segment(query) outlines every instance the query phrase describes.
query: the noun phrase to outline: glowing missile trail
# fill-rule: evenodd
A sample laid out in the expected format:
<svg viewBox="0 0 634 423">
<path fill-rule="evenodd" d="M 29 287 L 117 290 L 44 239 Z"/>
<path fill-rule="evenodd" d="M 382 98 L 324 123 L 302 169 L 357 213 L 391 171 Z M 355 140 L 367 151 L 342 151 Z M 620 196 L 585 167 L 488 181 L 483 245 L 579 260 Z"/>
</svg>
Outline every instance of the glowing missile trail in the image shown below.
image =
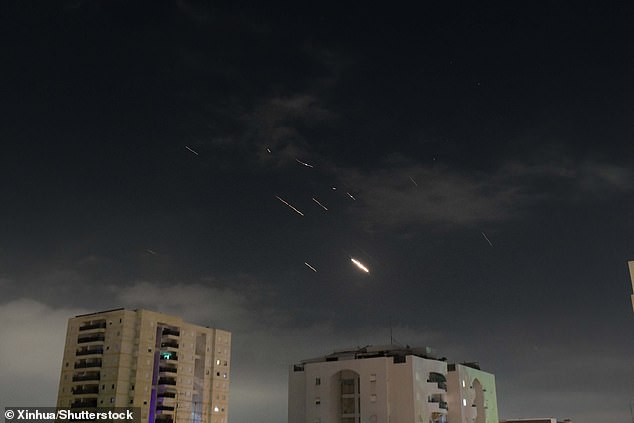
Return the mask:
<svg viewBox="0 0 634 423">
<path fill-rule="evenodd" d="M 351 258 L 351 261 L 360 269 L 367 273 L 369 273 L 369 269 L 362 264 L 362 263 L 357 260 L 353 258 Z"/>
<path fill-rule="evenodd" d="M 314 197 L 312 197 L 312 200 L 320 206 L 325 210 L 328 211 L 328 208 L 326 207 Z"/>
<path fill-rule="evenodd" d="M 266 150 L 270 155 L 272 153 L 270 149 L 268 148 L 266 148 Z"/>
<path fill-rule="evenodd" d="M 184 146 L 186 147 L 186 149 L 195 154 L 198 156 L 199 156 L 199 153 L 198 153 L 189 147 L 188 146 Z"/>
<path fill-rule="evenodd" d="M 345 193 L 349 196 L 349 197 L 355 201 L 356 201 L 356 199 L 353 195 L 348 192 Z"/>
<path fill-rule="evenodd" d="M 309 268 L 315 272 L 317 272 L 317 270 L 312 266 L 308 263 L 306 262 L 303 263 Z"/>
<path fill-rule="evenodd" d="M 293 206 L 283 199 L 276 195 L 275 196 L 276 198 L 283 203 L 300 215 L 303 216 L 304 216 L 304 214 Z"/>
<path fill-rule="evenodd" d="M 310 168 L 313 168 L 314 166 L 305 162 L 302 161 L 297 158 L 294 159 L 298 162 L 298 163 Z"/>
<path fill-rule="evenodd" d="M 491 247 L 493 247 L 493 245 L 489 239 L 484 232 L 481 232 L 486 241 L 488 242 Z"/>
<path fill-rule="evenodd" d="M 418 185 L 414 179 L 410 176 L 409 178 L 417 188 Z"/>
</svg>

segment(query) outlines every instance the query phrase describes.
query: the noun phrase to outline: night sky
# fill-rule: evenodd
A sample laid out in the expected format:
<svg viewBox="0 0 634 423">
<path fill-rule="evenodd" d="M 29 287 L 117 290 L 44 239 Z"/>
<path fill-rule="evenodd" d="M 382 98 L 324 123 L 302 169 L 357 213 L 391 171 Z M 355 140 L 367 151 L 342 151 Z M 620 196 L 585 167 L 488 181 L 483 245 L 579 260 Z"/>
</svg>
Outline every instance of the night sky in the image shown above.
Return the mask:
<svg viewBox="0 0 634 423">
<path fill-rule="evenodd" d="M 2 406 L 55 404 L 67 319 L 77 314 L 121 307 L 151 309 L 233 331 L 230 422 L 286 422 L 288 365 L 344 347 L 388 344 L 391 330 L 396 343 L 433 347 L 450 361 L 475 361 L 496 376 L 500 417 L 569 417 L 576 423 L 629 421 L 634 391 L 634 325 L 627 260 L 634 257 L 634 12 L 621 6 L 586 2 L 431 3 L 371 6 L 228 3 L 223 5 L 201 0 L 107 0 L 23 1 L 0 6 L 2 64 L 0 68 L 0 365 Z M 354 266 L 353 257 L 371 269 L 368 275 Z M 303 212 L 302 217 L 275 196 Z"/>
</svg>

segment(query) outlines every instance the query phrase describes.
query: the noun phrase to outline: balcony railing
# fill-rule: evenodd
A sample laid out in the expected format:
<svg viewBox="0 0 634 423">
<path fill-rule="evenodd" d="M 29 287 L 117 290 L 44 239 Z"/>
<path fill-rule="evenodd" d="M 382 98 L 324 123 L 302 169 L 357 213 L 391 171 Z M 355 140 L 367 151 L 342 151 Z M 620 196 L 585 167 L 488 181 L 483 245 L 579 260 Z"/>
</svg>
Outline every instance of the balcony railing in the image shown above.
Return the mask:
<svg viewBox="0 0 634 423">
<path fill-rule="evenodd" d="M 158 410 L 167 411 L 174 411 L 175 409 L 175 407 L 174 406 L 158 405 L 156 409 Z"/>
<path fill-rule="evenodd" d="M 94 372 L 96 373 L 77 375 L 73 376 L 72 379 L 73 382 L 84 381 L 96 381 L 100 380 L 100 373 L 98 372 Z"/>
<path fill-rule="evenodd" d="M 173 423 L 174 421 L 172 415 L 162 414 L 160 415 L 159 415 L 155 418 L 155 422 L 162 423 Z"/>
<path fill-rule="evenodd" d="M 91 342 L 104 341 L 105 339 L 105 335 L 101 333 L 97 333 L 92 335 L 80 336 L 78 339 L 78 344 Z"/>
<path fill-rule="evenodd" d="M 102 361 L 103 360 L 99 359 L 98 360 L 80 361 L 74 364 L 74 368 L 77 369 L 82 368 L 101 367 L 102 365 Z"/>
<path fill-rule="evenodd" d="M 160 377 L 158 381 L 158 385 L 170 385 L 174 386 L 176 385 L 176 381 L 175 378 L 169 377 Z"/>
<path fill-rule="evenodd" d="M 83 325 L 79 327 L 79 331 L 82 331 L 96 329 L 105 329 L 106 327 L 106 323 L 104 320 L 103 322 L 99 322 L 89 323 Z"/>
<path fill-rule="evenodd" d="M 83 385 L 72 388 L 72 393 L 76 395 L 89 394 L 95 394 L 99 393 L 99 386 L 97 385 Z"/>
<path fill-rule="evenodd" d="M 87 399 L 83 399 L 75 401 L 71 404 L 71 408 L 82 408 L 97 407 L 97 398 L 85 398 Z"/>
<path fill-rule="evenodd" d="M 176 367 L 160 366 L 159 368 L 159 372 L 176 373 L 177 373 L 177 369 Z"/>
<path fill-rule="evenodd" d="M 448 406 L 447 402 L 441 401 L 439 403 L 439 408 L 443 409 L 448 410 Z"/>
<path fill-rule="evenodd" d="M 76 356 L 80 356 L 98 354 L 103 354 L 103 348 L 96 348 L 92 349 L 81 349 L 76 351 Z"/>
</svg>

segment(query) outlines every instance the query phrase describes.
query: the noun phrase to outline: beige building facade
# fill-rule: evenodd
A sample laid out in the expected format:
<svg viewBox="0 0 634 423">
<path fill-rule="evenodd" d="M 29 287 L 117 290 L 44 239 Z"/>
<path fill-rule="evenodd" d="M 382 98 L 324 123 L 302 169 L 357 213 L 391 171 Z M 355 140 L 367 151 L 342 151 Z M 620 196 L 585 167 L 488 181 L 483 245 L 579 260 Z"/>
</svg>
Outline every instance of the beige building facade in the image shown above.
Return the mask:
<svg viewBox="0 0 634 423">
<path fill-rule="evenodd" d="M 435 358 L 430 348 L 412 348 L 389 345 L 337 351 L 327 356 L 304 361 L 291 367 L 289 373 L 289 400 L 288 423 L 442 423 L 451 422 L 452 407 L 468 408 L 469 412 L 453 413 L 469 417 L 455 422 L 498 423 L 494 376 L 481 371 L 465 381 L 479 381 L 489 395 L 487 405 L 479 408 L 473 406 L 476 396 L 471 388 L 451 390 L 449 381 L 454 379 L 452 373 L 462 372 L 458 377 L 460 381 L 470 375 L 461 365 L 455 365 L 453 371 L 449 371 L 446 361 Z"/>
<path fill-rule="evenodd" d="M 76 408 L 109 407 L 139 407 L 141 411 L 141 421 L 151 423 L 227 423 L 230 377 L 231 332 L 190 324 L 177 317 L 145 310 L 118 309 L 77 316 L 69 319 L 58 394 L 57 406 Z"/>
</svg>

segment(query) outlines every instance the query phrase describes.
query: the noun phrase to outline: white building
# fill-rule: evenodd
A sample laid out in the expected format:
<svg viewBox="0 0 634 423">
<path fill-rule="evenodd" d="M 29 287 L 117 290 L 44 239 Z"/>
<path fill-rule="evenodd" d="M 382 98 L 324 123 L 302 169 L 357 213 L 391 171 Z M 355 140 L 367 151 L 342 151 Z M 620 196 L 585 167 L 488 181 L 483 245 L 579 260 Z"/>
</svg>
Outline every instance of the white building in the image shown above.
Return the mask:
<svg viewBox="0 0 634 423">
<path fill-rule="evenodd" d="M 337 351 L 327 356 L 304 361 L 291 367 L 289 374 L 289 406 L 288 423 L 410 423 L 414 422 L 431 423 L 457 422 L 470 423 L 498 423 L 494 376 L 480 370 L 463 365 L 455 365 L 449 373 L 446 361 L 436 359 L 430 348 L 413 348 L 390 345 Z M 452 415 L 456 415 L 456 420 L 451 420 Z M 452 408 L 460 409 L 452 413 Z"/>
</svg>

